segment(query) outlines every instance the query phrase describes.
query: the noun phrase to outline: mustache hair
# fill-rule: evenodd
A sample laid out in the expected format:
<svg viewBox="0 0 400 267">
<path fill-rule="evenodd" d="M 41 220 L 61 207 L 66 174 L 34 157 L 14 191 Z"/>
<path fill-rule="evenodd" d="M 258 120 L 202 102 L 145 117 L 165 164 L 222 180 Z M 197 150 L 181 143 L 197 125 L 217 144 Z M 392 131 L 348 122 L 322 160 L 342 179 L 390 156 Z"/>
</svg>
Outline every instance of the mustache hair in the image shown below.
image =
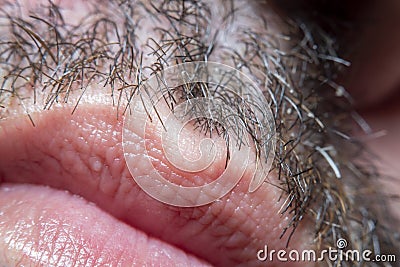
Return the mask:
<svg viewBox="0 0 400 267">
<path fill-rule="evenodd" d="M 283 202 L 280 214 L 291 217 L 290 223 L 283 228 L 281 238 L 287 238 L 287 245 L 299 224 L 306 218 L 311 218 L 315 231 L 316 248 L 336 247 L 336 241 L 341 238 L 348 240 L 348 249 L 364 248 L 380 254 L 399 246 L 399 240 L 391 234 L 388 223 L 393 220 L 385 209 L 385 195 L 374 188 L 380 176 L 373 166 L 373 158 L 365 151 L 361 140 L 352 137 L 350 125 L 356 122 L 362 126 L 363 122 L 352 106 L 352 99 L 342 86 L 333 81 L 350 63 L 340 57 L 334 36 L 320 27 L 315 22 L 299 17 L 285 18 L 286 33 L 270 33 L 268 21 L 259 21 L 259 30 L 244 26 L 233 29 L 236 17 L 242 6 L 234 1 L 226 1 L 218 19 L 210 3 L 194 1 L 121 1 L 102 1 L 105 7 L 95 3 L 91 3 L 91 12 L 81 21 L 71 23 L 59 6 L 51 2 L 44 8 L 29 11 L 29 16 L 13 3 L 6 4 L 0 15 L 6 22 L 1 28 L 2 36 L 0 40 L 0 64 L 2 71 L 0 95 L 0 118 L 11 116 L 14 102 L 23 108 L 29 103 L 40 105 L 35 96 L 40 92 L 46 96 L 40 109 L 49 110 L 57 103 L 70 103 L 70 94 L 78 92 L 80 96 L 75 102 L 73 111 L 77 108 L 87 89 L 93 84 L 101 84 L 97 90 L 108 90 L 113 103 L 119 110 L 126 111 L 132 96 L 141 90 L 140 85 L 152 75 L 169 66 L 181 63 L 199 61 L 221 61 L 247 74 L 257 82 L 270 106 L 276 126 L 277 140 L 272 171 L 278 175 L 279 183 L 273 185 L 281 189 Z M 209 88 L 199 84 L 189 91 L 179 87 L 165 93 L 168 99 L 189 99 L 203 96 L 212 90 L 223 100 L 229 100 L 232 96 L 221 87 Z M 200 121 L 198 129 L 208 135 L 222 133 L 212 121 Z M 264 141 L 253 134 L 254 145 L 261 147 Z M 254 130 L 249 120 L 242 120 L 246 129 Z M 239 48 L 232 47 L 226 40 L 237 40 Z M 375 219 L 383 213 L 388 220 L 384 222 Z M 146 39 L 142 35 L 145 31 L 155 33 Z M 342 266 L 353 266 L 348 262 L 341 262 Z M 218 30 L 213 25 L 217 20 L 220 26 Z M 24 109 L 29 118 L 30 110 Z M 254 116 L 253 121 L 263 120 Z M 153 26 L 145 23 L 151 21 Z"/>
</svg>

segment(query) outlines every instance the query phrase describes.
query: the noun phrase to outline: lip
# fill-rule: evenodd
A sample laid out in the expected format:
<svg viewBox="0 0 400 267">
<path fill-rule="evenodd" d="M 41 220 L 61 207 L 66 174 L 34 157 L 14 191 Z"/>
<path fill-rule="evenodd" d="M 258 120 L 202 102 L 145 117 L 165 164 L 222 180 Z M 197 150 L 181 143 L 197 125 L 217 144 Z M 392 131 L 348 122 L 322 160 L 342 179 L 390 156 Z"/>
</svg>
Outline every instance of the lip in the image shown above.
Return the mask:
<svg viewBox="0 0 400 267">
<path fill-rule="evenodd" d="M 137 186 L 126 165 L 122 147 L 122 115 L 113 107 L 101 103 L 97 105 L 80 103 L 76 112 L 71 116 L 71 107 L 57 107 L 50 110 L 31 113 L 36 126 L 34 128 L 26 115 L 0 121 L 0 182 L 17 184 L 42 185 L 79 195 L 88 201 L 96 204 L 100 211 L 86 223 L 90 225 L 96 216 L 108 224 L 121 223 L 128 225 L 125 233 L 129 236 L 129 230 L 144 232 L 148 236 L 162 241 L 215 265 L 223 266 L 242 265 L 248 266 L 265 265 L 257 261 L 257 251 L 267 245 L 271 249 L 285 249 L 290 230 L 281 238 L 282 231 L 290 224 L 290 215 L 282 215 L 280 210 L 285 199 L 284 192 L 272 184 L 280 184 L 272 174 L 270 183 L 266 183 L 254 193 L 248 194 L 250 175 L 246 172 L 240 183 L 228 194 L 214 203 L 194 208 L 182 208 L 166 205 L 148 196 Z M 311 234 L 308 228 L 301 223 L 291 240 L 289 249 L 296 248 L 309 247 Z M 30 186 L 16 188 L 17 192 L 27 191 L 26 197 L 20 193 L 26 203 L 30 197 L 39 214 L 44 201 L 36 200 L 39 190 L 45 195 L 54 195 Z M 87 14 L 70 8 L 66 14 L 72 21 L 82 13 L 84 18 Z M 54 210 L 61 211 L 71 206 L 65 205 L 59 204 Z M 84 213 L 90 210 L 81 205 L 73 207 Z M 145 27 L 139 33 L 143 32 L 143 41 L 147 36 L 144 31 L 151 32 Z M 71 198 L 58 196 L 66 202 L 74 202 Z M 61 219 L 67 220 L 70 213 L 64 212 Z M 249 21 L 250 29 L 259 24 Z M 81 230 L 87 233 L 94 229 L 88 227 Z M 115 220 L 103 217 L 108 212 Z M 98 238 L 88 234 L 85 238 Z M 18 102 L 15 96 L 9 101 Z M 191 177 L 183 175 L 187 182 Z M 97 85 L 93 85 L 93 89 L 98 91 Z M 121 245 L 129 245 L 121 240 Z M 17 197 L 10 193 L 9 198 Z M 106 16 L 111 13 L 107 8 Z M 269 12 L 267 8 L 261 13 Z M 234 39 L 228 43 L 236 43 Z M 94 4 L 96 12 L 98 5 Z M 239 20 L 239 26 L 244 21 Z M 70 103 L 75 102 L 69 98 Z M 82 93 L 77 89 L 77 94 Z M 109 102 L 111 98 L 107 95 Z"/>
<path fill-rule="evenodd" d="M 164 242 L 150 236 L 119 221 L 82 198 L 64 191 L 55 190 L 45 186 L 2 184 L 0 188 L 0 203 L 1 209 L 0 222 L 0 232 L 3 241 L 0 245 L 2 253 L 0 260 L 0 266 L 18 266 L 22 265 L 39 266 L 178 266 L 208 266 L 210 265 L 185 252 Z"/>
<path fill-rule="evenodd" d="M 44 185 L 57 189 L 66 190 L 74 194 L 80 195 L 117 219 L 155 238 L 160 239 L 186 252 L 219 266 L 230 266 L 242 263 L 248 265 L 257 265 L 256 252 L 266 244 L 272 248 L 284 248 L 287 240 L 280 237 L 283 229 L 288 222 L 288 218 L 280 216 L 279 210 L 282 204 L 279 189 L 267 184 L 254 193 L 247 194 L 248 184 L 241 182 L 227 195 L 212 204 L 194 208 L 181 208 L 164 204 L 148 196 L 137 186 L 127 168 L 124 158 L 121 140 L 122 121 L 117 119 L 115 108 L 105 105 L 82 104 L 72 116 L 69 108 L 65 107 L 31 114 L 36 126 L 34 128 L 27 116 L 22 116 L 0 121 L 0 177 L 2 183 L 18 183 Z M 298 228 L 289 247 L 302 247 L 308 231 Z M 250 181 L 250 175 L 245 173 L 244 180 Z"/>
</svg>

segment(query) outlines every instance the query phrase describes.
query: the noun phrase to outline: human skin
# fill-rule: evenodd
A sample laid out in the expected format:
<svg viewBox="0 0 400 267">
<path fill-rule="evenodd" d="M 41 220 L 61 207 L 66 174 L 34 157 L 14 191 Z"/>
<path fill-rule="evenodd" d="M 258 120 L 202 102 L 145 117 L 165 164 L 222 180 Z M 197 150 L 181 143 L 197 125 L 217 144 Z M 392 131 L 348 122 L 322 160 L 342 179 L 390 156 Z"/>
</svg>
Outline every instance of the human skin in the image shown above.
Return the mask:
<svg viewBox="0 0 400 267">
<path fill-rule="evenodd" d="M 358 109 L 374 132 L 381 132 L 382 135 L 370 139 L 365 143 L 379 159 L 375 162 L 384 176 L 383 182 L 386 192 L 390 197 L 390 208 L 400 219 L 399 203 L 395 196 L 400 188 L 399 178 L 398 174 L 400 170 L 398 163 L 400 157 L 398 144 L 396 140 L 400 133 L 399 124 L 400 113 L 399 108 L 400 76 L 397 58 L 400 54 L 400 36 L 393 33 L 390 29 L 400 24 L 399 14 L 400 6 L 397 1 L 387 1 L 383 3 L 371 3 L 365 6 L 365 11 L 359 15 L 360 34 L 356 36 L 355 48 L 351 49 L 353 54 L 351 59 L 354 63 L 348 73 L 348 77 L 344 79 L 348 89 L 352 94 L 356 102 Z"/>
<path fill-rule="evenodd" d="M 282 198 L 282 190 L 273 185 L 279 184 L 277 172 L 272 172 L 269 182 L 252 194 L 247 194 L 247 186 L 251 176 L 249 170 L 234 190 L 216 202 L 205 206 L 193 208 L 177 208 L 158 202 L 144 193 L 135 183 L 126 167 L 122 149 L 121 138 L 123 110 L 113 103 L 108 86 L 103 90 L 97 90 L 102 85 L 98 82 L 91 85 L 75 110 L 75 105 L 82 91 L 72 92 L 67 103 L 58 103 L 48 111 L 41 111 L 42 106 L 35 104 L 28 107 L 32 110 L 29 119 L 15 97 L 9 101 L 1 126 L 1 185 L 0 204 L 1 210 L 0 233 L 2 237 L 0 263 L 4 265 L 101 265 L 105 264 L 128 266 L 135 265 L 178 266 L 210 264 L 218 266 L 256 266 L 266 264 L 257 261 L 256 252 L 267 244 L 270 249 L 282 249 L 286 247 L 289 234 L 280 237 L 285 226 L 290 225 L 291 215 L 287 213 L 280 214 L 286 196 Z M 253 6 L 249 5 L 247 10 L 243 8 L 238 12 L 233 29 L 244 25 L 266 35 L 278 35 L 286 30 L 282 18 L 265 6 L 265 12 L 254 12 Z M 287 249 L 309 249 L 317 246 L 313 217 L 305 216 L 291 238 Z M 68 18 L 78 22 L 92 6 L 85 3 L 76 10 L 77 3 L 62 2 Z M 228 32 L 221 42 L 244 54 L 240 38 Z M 157 33 L 152 32 L 154 26 L 148 22 L 138 35 L 145 41 L 149 37 L 157 38 Z M 213 60 L 229 64 L 223 56 L 220 47 L 211 56 Z M 362 110 L 373 123 L 384 122 L 379 115 L 367 113 L 368 107 Z M 357 101 L 357 81 L 349 84 L 349 90 Z M 261 19 L 266 19 L 270 28 L 266 31 L 257 25 Z M 162 153 L 156 149 L 154 157 L 162 165 L 164 159 Z M 39 102 L 48 95 L 37 90 Z M 155 58 L 144 58 L 144 65 L 150 65 Z M 20 2 L 23 9 L 30 5 L 35 6 L 30 2 Z M 377 152 L 387 156 L 385 147 Z M 207 179 L 209 175 L 200 174 L 200 178 Z M 291 44 L 282 43 L 282 49 Z M 254 17 L 245 16 L 253 11 Z M 139 49 L 145 50 L 144 41 Z M 165 168 L 169 171 L 172 167 L 167 164 Z M 379 126 L 386 129 L 386 123 Z M 274 262 L 278 266 L 284 263 Z"/>
</svg>

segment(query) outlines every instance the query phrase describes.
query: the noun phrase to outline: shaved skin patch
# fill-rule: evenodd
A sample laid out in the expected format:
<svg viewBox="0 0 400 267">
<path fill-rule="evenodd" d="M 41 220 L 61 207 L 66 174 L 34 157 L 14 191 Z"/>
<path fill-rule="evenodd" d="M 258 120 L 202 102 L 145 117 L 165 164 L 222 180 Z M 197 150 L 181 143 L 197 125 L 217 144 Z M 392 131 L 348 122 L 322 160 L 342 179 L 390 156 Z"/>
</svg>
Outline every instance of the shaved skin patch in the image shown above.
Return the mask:
<svg viewBox="0 0 400 267">
<path fill-rule="evenodd" d="M 280 198 L 281 190 L 268 183 L 264 183 L 256 192 L 248 194 L 248 184 L 251 178 L 251 173 L 245 173 L 240 183 L 228 194 L 212 204 L 194 208 L 172 207 L 151 198 L 136 185 L 125 164 L 122 148 L 122 120 L 117 120 L 115 108 L 104 106 L 83 104 L 71 116 L 71 106 L 31 114 L 36 125 L 34 128 L 26 115 L 0 121 L 0 151 L 6 152 L 0 154 L 0 177 L 2 182 L 25 183 L 46 185 L 80 195 L 117 219 L 126 223 L 131 228 L 139 229 L 148 235 L 163 240 L 216 266 L 230 266 L 234 265 L 257 266 L 265 264 L 258 261 L 256 253 L 266 245 L 271 249 L 285 249 L 288 233 L 280 239 L 280 235 L 290 219 L 280 214 L 280 209 L 284 200 Z M 298 227 L 291 240 L 287 249 L 309 249 L 312 243 L 310 239 L 312 231 L 304 227 L 305 222 Z M 173 169 L 165 163 L 161 151 L 154 148 L 153 156 L 164 170 L 173 173 Z M 60 217 L 69 204 L 65 199 L 57 206 L 53 206 L 54 210 L 59 210 Z M 29 196 L 31 186 L 21 187 L 18 192 L 25 190 Z M 94 224 L 96 220 L 96 215 L 86 222 L 89 226 Z M 290 266 L 304 266 L 304 262 L 290 263 Z M 34 206 L 37 198 L 33 193 L 30 201 Z M 2 227 L 10 227 L 6 221 Z M 0 206 L 0 210 L 4 213 L 4 207 Z M 135 143 L 144 141 L 138 138 Z M 74 211 L 80 213 L 78 206 Z M 81 231 L 90 230 L 90 226 Z M 97 232 L 101 237 L 104 232 Z M 8 199 L 12 202 L 11 194 Z"/>
</svg>

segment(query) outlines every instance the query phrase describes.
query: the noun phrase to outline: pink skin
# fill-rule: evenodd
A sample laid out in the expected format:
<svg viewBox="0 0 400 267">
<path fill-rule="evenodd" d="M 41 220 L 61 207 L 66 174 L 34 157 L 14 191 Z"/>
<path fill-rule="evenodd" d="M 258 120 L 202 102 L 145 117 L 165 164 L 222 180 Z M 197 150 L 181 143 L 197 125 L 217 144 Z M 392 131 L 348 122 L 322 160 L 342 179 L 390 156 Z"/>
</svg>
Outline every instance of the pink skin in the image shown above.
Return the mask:
<svg viewBox="0 0 400 267">
<path fill-rule="evenodd" d="M 178 249 L 129 226 L 106 213 L 94 205 L 81 198 L 70 194 L 64 191 L 59 191 L 46 187 L 26 185 L 17 185 L 3 184 L 0 188 L 0 204 L 1 210 L 0 237 L 2 241 L 0 245 L 0 251 L 3 251 L 0 261 L 1 266 L 18 266 L 35 264 L 46 266 L 70 266 L 74 265 L 85 266 L 104 266 L 108 265 L 131 266 L 209 266 L 209 265 Z"/>
<path fill-rule="evenodd" d="M 400 134 L 400 111 L 399 107 L 400 93 L 400 69 L 399 65 L 400 49 L 400 35 L 395 33 L 394 29 L 398 29 L 400 25 L 400 2 L 395 0 L 377 2 L 372 1 L 364 7 L 364 12 L 355 12 L 355 17 L 358 22 L 359 33 L 352 35 L 354 47 L 350 46 L 352 64 L 342 79 L 346 88 L 352 94 L 359 111 L 374 132 L 379 133 L 375 138 L 367 138 L 366 144 L 368 149 L 377 156 L 376 163 L 379 171 L 385 176 L 382 180 L 383 187 L 382 191 L 388 196 L 396 196 L 400 190 L 399 168 L 400 150 L 399 138 Z M 400 220 L 400 203 L 397 197 L 389 197 L 390 208 Z M 393 226 L 400 231 L 400 226 Z M 358 126 L 354 127 L 359 130 Z"/>
<path fill-rule="evenodd" d="M 136 185 L 126 167 L 121 144 L 121 134 L 122 120 L 117 120 L 115 110 L 107 102 L 100 106 L 85 104 L 80 106 L 74 115 L 70 115 L 70 107 L 63 107 L 44 112 L 32 114 L 37 127 L 33 128 L 25 115 L 0 122 L 0 182 L 4 183 L 0 188 L 0 252 L 0 265 L 29 265 L 46 266 L 53 260 L 63 265 L 70 261 L 74 263 L 98 261 L 102 259 L 111 265 L 131 266 L 133 262 L 138 265 L 173 266 L 199 266 L 204 263 L 195 257 L 215 265 L 228 266 L 241 263 L 246 266 L 260 265 L 256 258 L 256 252 L 267 244 L 270 249 L 279 249 L 285 246 L 287 238 L 278 239 L 288 219 L 278 214 L 283 201 L 279 199 L 280 191 L 268 183 L 253 194 L 246 194 L 250 176 L 248 172 L 240 184 L 229 194 L 213 204 L 197 208 L 176 208 L 161 203 L 149 197 Z M 381 75 L 370 75 L 373 66 L 367 66 L 360 55 L 348 88 L 356 95 L 364 87 L 364 83 L 377 85 L 362 95 L 374 94 L 376 87 L 385 89 L 385 96 L 394 88 L 399 75 L 395 70 L 389 78 L 382 78 L 386 83 L 379 82 Z M 288 250 L 310 248 L 312 233 L 311 224 L 302 223 L 293 237 Z M 398 150 L 388 144 L 398 141 L 386 138 L 383 145 L 371 145 L 382 155 L 389 155 L 388 151 L 392 149 L 391 159 L 399 159 Z M 393 119 L 381 120 L 389 114 L 367 114 L 374 126 L 391 130 L 390 126 L 397 115 Z M 21 183 L 47 185 L 60 190 L 31 185 L 12 185 L 7 183 Z M 53 255 L 52 259 L 33 253 L 40 250 Z M 392 62 L 383 60 L 387 55 L 377 58 L 387 62 L 387 69 L 394 69 Z M 69 195 L 65 190 L 83 196 L 86 200 Z M 162 163 L 162 153 L 155 156 Z M 43 235 L 43 228 L 51 229 Z M 63 234 L 51 235 L 52 231 Z M 78 15 L 71 12 L 71 18 Z M 210 178 L 204 174 L 203 180 Z M 67 1 L 62 4 L 72 3 Z"/>
<path fill-rule="evenodd" d="M 50 258 L 38 257 L 26 247 L 35 243 L 37 251 L 42 249 L 38 245 L 43 241 L 49 252 L 59 262 L 69 260 L 74 263 L 103 258 L 111 264 L 129 266 L 137 260 L 138 265 L 173 266 L 198 266 L 202 261 L 219 266 L 257 266 L 266 264 L 257 260 L 257 251 L 266 246 L 276 250 L 285 248 L 289 232 L 283 238 L 279 238 L 290 217 L 279 213 L 285 199 L 276 187 L 267 183 L 254 193 L 248 194 L 248 186 L 252 175 L 251 170 L 247 171 L 239 184 L 233 191 L 214 203 L 196 208 L 177 208 L 162 203 L 148 196 L 136 184 L 127 168 L 122 149 L 122 116 L 117 120 L 117 112 L 109 96 L 99 97 L 98 84 L 88 90 L 75 114 L 71 115 L 71 108 L 80 92 L 71 96 L 69 105 L 60 105 L 48 111 L 32 112 L 35 128 L 21 111 L 15 98 L 11 99 L 16 114 L 0 123 L 0 182 L 4 183 L 0 197 L 0 228 L 0 251 L 7 251 L 0 255 L 0 263 L 11 265 L 19 264 L 47 266 Z M 287 250 L 313 247 L 311 225 L 305 222 L 298 227 Z M 154 136 L 150 141 L 156 148 L 152 157 L 173 178 L 190 180 L 194 177 L 178 172 L 166 162 L 157 142 L 158 138 Z M 79 21 L 86 6 L 71 11 L 67 9 L 77 7 L 81 3 L 65 1 L 63 5 L 66 16 L 72 21 Z M 41 225 L 51 225 L 56 221 L 58 225 L 55 230 L 67 234 L 68 238 L 49 239 L 41 233 Z M 238 22 L 239 26 L 245 23 L 260 23 L 245 9 Z M 215 173 L 205 171 L 197 174 L 200 181 L 210 180 Z M 15 228 L 16 222 L 32 221 L 36 224 L 30 228 Z M 10 234 L 14 235 L 13 243 L 23 244 L 14 247 L 2 237 Z M 86 201 L 93 202 L 96 206 L 66 194 L 65 190 L 83 197 Z M 76 246 L 89 251 L 83 255 L 81 249 L 67 250 L 77 240 Z M 226 45 L 235 45 L 234 36 L 228 35 L 232 40 L 221 40 Z M 219 161 L 213 170 L 223 170 L 224 161 Z M 170 256 L 153 257 L 159 249 Z M 144 21 L 143 40 L 153 33 L 147 31 Z M 304 262 L 286 264 L 290 266 L 304 266 Z M 271 19 L 270 28 L 276 28 L 276 19 Z M 34 6 L 31 1 L 22 1 L 24 5 Z M 269 178 L 273 183 L 277 176 L 273 175 Z M 40 90 L 37 90 L 39 103 L 41 100 Z M 27 184 L 23 186 L 12 185 L 8 183 Z M 53 189 L 34 185 L 48 185 Z M 149 241 L 143 241 L 147 234 Z M 283 265 L 277 262 L 270 265 Z"/>
<path fill-rule="evenodd" d="M 388 0 L 381 2 L 370 1 L 372 2 L 363 6 L 366 10 L 362 12 L 355 11 L 354 17 L 360 23 L 355 27 L 359 30 L 351 33 L 350 45 L 349 47 L 351 52 L 350 57 L 352 64 L 349 71 L 345 73 L 343 79 L 347 88 L 352 94 L 358 106 L 368 109 L 377 103 L 385 102 L 388 96 L 396 97 L 395 92 L 400 89 L 400 70 L 399 66 L 400 48 L 400 35 L 392 31 L 400 26 L 400 2 L 396 0 Z"/>
<path fill-rule="evenodd" d="M 66 110 L 61 108 L 50 111 L 32 114 L 37 127 L 32 127 L 30 121 L 24 116 L 0 122 L 0 150 L 9 152 L 0 154 L 1 182 L 42 184 L 69 191 L 97 204 L 100 208 L 133 227 L 161 239 L 214 264 L 224 266 L 245 262 L 247 266 L 260 264 L 256 257 L 256 252 L 267 244 L 272 250 L 285 248 L 286 238 L 279 238 L 283 228 L 289 220 L 278 213 L 283 200 L 279 201 L 280 190 L 271 185 L 266 184 L 253 194 L 247 194 L 247 188 L 251 175 L 247 172 L 238 186 L 229 194 L 213 204 L 196 208 L 177 208 L 160 203 L 147 195 L 136 185 L 126 167 L 122 151 L 121 136 L 121 122 L 116 119 L 115 112 L 112 108 L 89 105 L 83 105 L 73 116 L 65 116 Z M 300 248 L 310 246 L 310 231 L 301 226 L 293 237 L 289 248 Z M 65 209 L 64 205 L 59 205 L 58 209 Z M 39 193 L 41 188 L 34 191 Z"/>
</svg>

